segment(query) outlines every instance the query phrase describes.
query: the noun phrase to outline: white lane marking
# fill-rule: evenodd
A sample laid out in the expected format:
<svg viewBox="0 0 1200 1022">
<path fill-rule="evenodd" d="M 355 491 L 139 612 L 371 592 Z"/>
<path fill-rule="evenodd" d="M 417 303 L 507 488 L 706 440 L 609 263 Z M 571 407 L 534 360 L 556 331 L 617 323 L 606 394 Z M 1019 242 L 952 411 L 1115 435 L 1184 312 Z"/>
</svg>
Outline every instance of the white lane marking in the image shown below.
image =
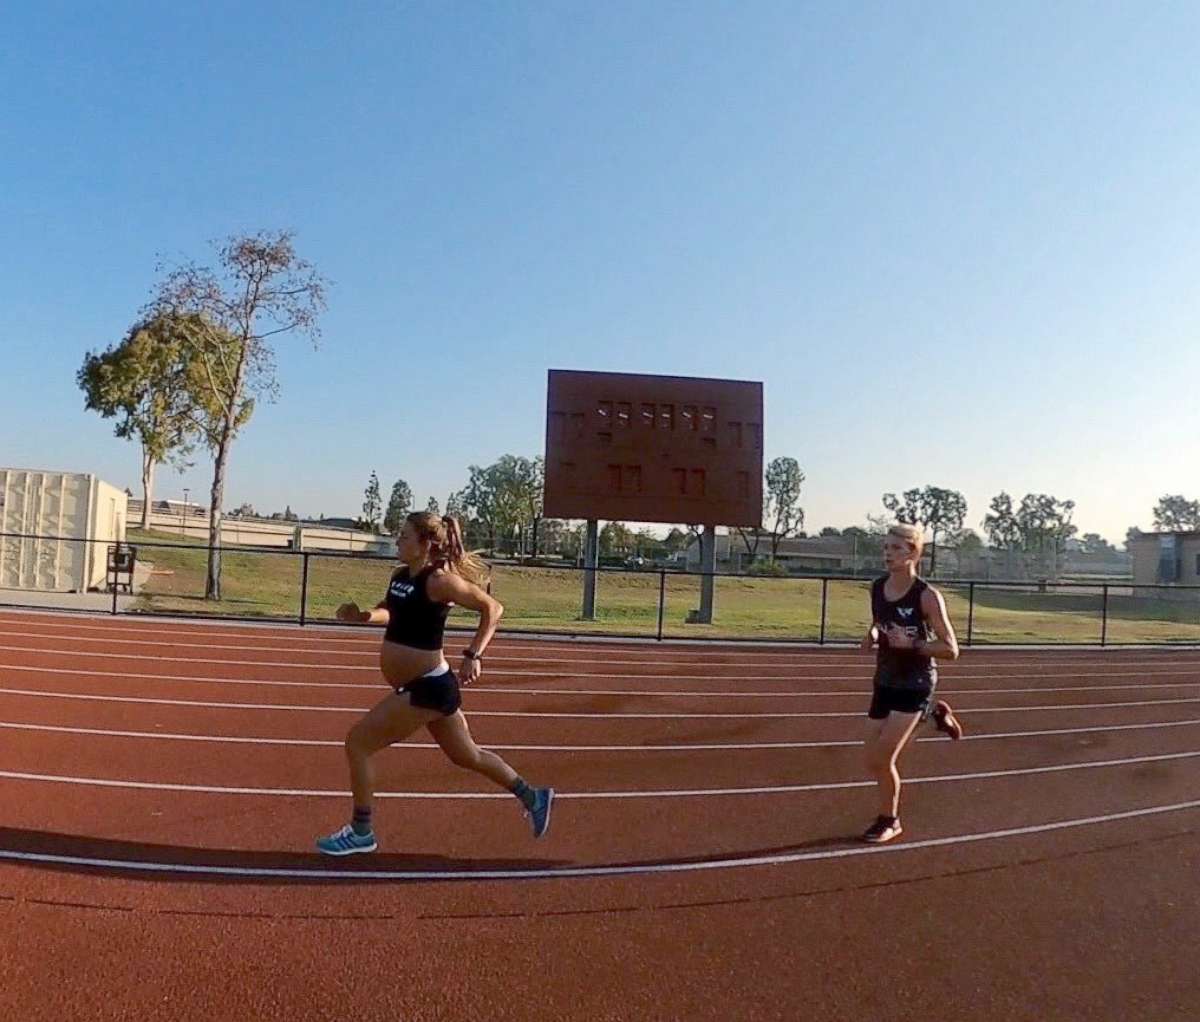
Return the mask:
<svg viewBox="0 0 1200 1022">
<path fill-rule="evenodd" d="M 591 713 L 472 710 L 470 716 L 590 719 L 727 719 L 862 718 L 863 712 L 840 712 L 684 713 Z M 0 694 L 36 697 L 89 700 L 105 702 L 247 709 L 365 713 L 370 707 L 349 707 L 296 704 L 266 704 L 102 695 L 91 693 L 67 693 L 35 690 L 0 688 Z M 1072 704 L 1049 704 L 1013 707 L 959 707 L 959 712 L 966 714 L 1118 708 L 1127 707 L 1188 704 L 1200 702 L 1200 698 Z"/>
<path fill-rule="evenodd" d="M 241 660 L 100 652 L 88 652 L 83 658 L 93 658 L 232 666 L 269 667 L 313 671 L 349 671 L 378 675 L 378 669 L 370 666 L 255 660 Z M 1025 679 L 1032 677 L 1070 678 L 1177 676 L 1197 676 L 1197 670 L 1161 670 L 1056 672 L 1048 675 L 1032 675 L 1028 672 L 970 674 L 953 672 L 945 677 L 957 680 L 994 680 L 1006 678 Z M 656 675 L 570 670 L 503 670 L 489 672 L 493 676 L 512 677 L 564 677 L 633 680 L 653 679 Z M 664 677 L 664 681 L 762 681 L 762 672 L 736 675 L 730 674 L 715 678 L 710 672 L 702 674 L 671 674 Z M 871 673 L 861 674 L 799 675 L 796 680 L 805 682 L 820 681 L 870 681 Z M 36 655 L 59 656 L 72 651 L 48 650 L 44 648 L 0 645 L 0 651 L 31 653 Z"/>
<path fill-rule="evenodd" d="M 821 712 L 699 713 L 628 713 L 620 712 L 598 713 L 501 711 L 470 709 L 468 714 L 473 717 L 508 717 L 586 719 L 722 719 L 862 718 L 864 712 Z M 90 693 L 69 693 L 7 688 L 0 688 L 0 694 L 35 697 L 88 700 L 118 703 L 194 706 L 198 707 L 297 711 L 365 713 L 370 707 L 348 707 L 295 704 L 266 704 L 102 695 Z M 1076 710 L 1188 704 L 1200 702 L 1198 698 L 1071 704 L 1049 704 L 1009 707 L 959 707 L 959 712 L 967 714 Z"/>
<path fill-rule="evenodd" d="M 719 691 L 657 689 L 653 690 L 550 688 L 527 688 L 491 685 L 487 680 L 466 690 L 471 696 L 490 693 L 556 696 L 560 695 L 713 698 L 848 698 L 861 699 L 870 694 L 870 686 L 848 691 L 827 690 L 811 692 L 725 690 Z M 320 689 L 364 689 L 380 691 L 388 687 L 382 679 L 374 683 L 321 682 L 244 678 L 228 678 L 48 667 L 32 665 L 0 664 L 0 670 L 30 673 L 244 686 L 313 688 Z M 980 688 L 952 688 L 948 682 L 939 686 L 939 693 L 946 695 L 993 695 L 1162 689 L 1200 688 L 1200 681 L 1190 682 L 1117 685 L 1045 686 L 986 689 Z"/>
<path fill-rule="evenodd" d="M 780 639 L 776 642 L 739 643 L 737 639 L 694 640 L 676 636 L 659 642 L 650 636 L 634 639 L 587 634 L 521 638 L 501 633 L 495 640 L 498 649 L 585 653 L 617 647 L 617 652 L 651 656 L 682 654 L 686 650 L 703 651 L 706 660 L 727 656 L 731 660 L 781 658 L 790 664 L 814 659 L 849 662 L 860 659 L 855 650 L 823 648 L 811 640 Z M 105 616 L 70 615 L 70 622 L 32 621 L 38 627 L 65 630 L 76 636 L 83 629 L 104 634 L 210 636 L 237 638 L 260 637 L 267 641 L 282 640 L 294 644 L 346 644 L 377 652 L 379 639 L 360 638 L 346 634 L 363 629 L 319 624 L 320 633 L 305 635 L 298 626 L 270 628 L 249 623 L 230 628 L 229 623 L 198 623 L 182 628 L 170 628 L 147 621 L 119 625 Z M 1195 641 L 1108 647 L 1102 652 L 1089 648 L 1062 647 L 1049 649 L 1039 646 L 1036 656 L 1016 651 L 1021 647 L 979 646 L 966 650 L 972 659 L 994 659 L 997 664 L 1027 663 L 1051 666 L 1059 664 L 1104 664 L 1126 659 L 1128 666 L 1149 665 L 1164 661 L 1200 665 L 1200 660 L 1175 661 L 1181 653 L 1195 652 L 1200 638 Z M 18 616 L 0 619 L 28 627 L 21 618 L 26 612 L 14 608 L 7 612 Z M 449 632 L 465 640 L 470 631 L 452 625 Z M 1129 663 L 1128 658 L 1151 653 L 1159 658 Z M 105 624 L 79 625 L 79 620 L 101 620 Z"/>
<path fill-rule="evenodd" d="M 39 651 L 50 653 L 76 653 L 78 643 L 114 644 L 171 648 L 185 648 L 273 653 L 305 653 L 316 656 L 360 657 L 374 659 L 378 657 L 378 643 L 360 650 L 341 650 L 324 648 L 300 649 L 294 644 L 283 646 L 256 644 L 219 643 L 204 641 L 195 642 L 71 635 L 45 635 L 27 630 L 0 629 L 0 635 L 24 639 L 47 639 L 68 644 L 64 649 L 37 647 Z M 488 661 L 494 663 L 528 663 L 534 660 L 543 664 L 587 664 L 589 657 L 551 657 L 543 655 L 547 648 L 539 646 L 537 656 L 507 656 L 500 652 L 489 654 Z M 694 666 L 697 659 L 619 659 L 603 654 L 605 664 L 655 668 L 661 666 Z M 795 653 L 779 666 L 800 666 L 806 661 L 819 658 L 855 662 L 849 655 Z M 742 666 L 735 654 L 727 663 L 712 657 L 703 657 L 705 663 L 717 668 Z M 1111 665 L 1111 658 L 1086 660 L 1072 657 L 1067 667 L 1084 664 Z M 1045 658 L 1020 658 L 1004 658 L 1003 664 L 1025 662 L 1045 665 Z M 1150 660 L 1142 662 L 1124 662 L 1122 667 L 1147 667 L 1160 665 L 1163 660 Z M 1200 666 L 1200 660 L 1172 660 L 1168 662 L 1175 667 Z M 942 671 L 960 677 L 981 677 L 958 674 L 958 668 L 943 663 Z M 1025 674 L 1003 675 L 988 674 L 987 677 L 1019 677 Z M 131 656 L 123 653 L 94 654 L 87 655 Z M 577 653 L 599 652 L 580 648 Z M 225 662 L 190 658 L 200 662 Z M 781 658 L 786 654 L 770 654 Z M 296 666 L 317 666 L 308 664 Z"/>
<path fill-rule="evenodd" d="M 69 622 L 11 619 L 2 617 L 4 612 L 25 616 L 21 610 L 0 607 L 0 620 L 27 628 L 31 624 L 41 627 L 69 631 L 73 636 L 83 630 L 104 634 L 206 636 L 226 638 L 258 638 L 303 643 L 336 643 L 377 649 L 382 629 L 318 622 L 310 629 L 301 629 L 298 625 L 269 627 L 248 622 L 239 626 L 228 622 L 199 622 L 175 628 L 155 623 L 155 619 L 118 623 L 108 615 L 69 615 Z M 746 644 L 735 638 L 695 640 L 684 637 L 671 637 L 660 642 L 651 635 L 635 638 L 609 636 L 601 633 L 568 635 L 560 634 L 534 635 L 499 634 L 494 641 L 508 650 L 549 650 L 568 653 L 585 652 L 594 647 L 613 649 L 622 653 L 679 654 L 688 649 L 704 648 L 707 653 L 728 657 L 783 658 L 806 654 L 809 648 L 820 649 L 815 641 L 807 642 L 784 638 L 774 642 L 762 641 Z M 855 659 L 855 650 L 829 649 L 811 654 L 828 659 Z M 466 640 L 473 630 L 452 620 L 447 627 L 447 633 Z M 103 622 L 99 624 L 78 624 L 88 620 Z"/>
<path fill-rule="evenodd" d="M 262 623 L 248 618 L 236 621 L 207 619 L 200 615 L 173 617 L 167 614 L 128 614 L 57 612 L 52 608 L 37 609 L 0 605 L 0 622 L 16 625 L 32 625 L 56 629 L 191 636 L 214 635 L 238 638 L 257 637 L 317 642 L 321 637 L 333 637 L 342 642 L 363 642 L 362 636 L 381 631 L 374 626 L 346 625 L 323 619 L 313 619 L 310 628 L 286 621 Z M 670 635 L 660 641 L 652 635 L 612 636 L 602 632 L 540 632 L 524 630 L 499 634 L 498 640 L 540 649 L 551 643 L 568 652 L 589 643 L 639 649 L 646 647 L 650 651 L 701 647 L 718 649 L 727 654 L 743 652 L 758 656 L 782 656 L 795 649 L 822 650 L 818 642 L 780 636 L 764 638 L 751 644 L 735 637 L 697 638 Z M 1090 644 L 1042 643 L 1018 643 L 1010 645 L 983 642 L 977 653 L 1034 657 L 1101 653 Z M 1104 647 L 1103 656 L 1132 656 L 1148 650 L 1166 654 L 1195 650 L 1199 643 L 1170 639 L 1162 642 Z M 473 629 L 452 619 L 445 631 L 468 637 Z M 823 649 L 823 656 L 853 655 L 845 650 Z M 860 636 L 867 626 L 853 625 L 853 635 Z M 855 642 L 849 632 L 844 642 Z"/>
<path fill-rule="evenodd" d="M 861 845 L 839 849 L 711 859 L 699 862 L 664 862 L 610 866 L 597 865 L 553 868 L 450 870 L 356 870 L 296 867 L 248 867 L 166 863 L 150 861 L 71 856 L 0 849 L 0 860 L 114 869 L 147 873 L 304 879 L 441 881 L 448 880 L 470 881 L 587 878 L 644 874 L 695 872 L 720 869 L 768 866 L 882 854 L 893 854 L 922 849 L 975 843 L 1084 827 L 1200 808 L 1200 799 L 1033 825 L 883 845 Z"/>
<path fill-rule="evenodd" d="M 294 644 L 283 646 L 256 644 L 221 643 L 208 641 L 156 640 L 139 637 L 125 638 L 106 636 L 96 636 L 45 634 L 24 629 L 20 630 L 0 629 L 0 635 L 23 639 L 43 639 L 66 644 L 67 648 L 51 650 L 55 652 L 77 652 L 72 647 L 82 643 L 125 645 L 133 645 L 141 647 L 160 647 L 180 649 L 210 649 L 267 652 L 301 652 L 316 655 L 325 654 L 339 656 L 369 657 L 378 655 L 378 643 L 371 649 L 338 650 L 317 648 L 310 650 L 300 649 Z"/>
<path fill-rule="evenodd" d="M 505 751 L 578 752 L 640 752 L 739 751 L 797 749 L 862 748 L 862 740 L 840 741 L 799 741 L 744 743 L 697 743 L 630 745 L 552 745 L 483 743 L 487 749 Z M 108 737 L 117 737 L 274 746 L 343 747 L 343 740 L 296 739 L 103 729 L 19 722 L 0 721 L 0 729 Z M 1187 720 L 1011 732 L 978 733 L 963 736 L 962 741 L 983 741 L 1016 738 L 1040 737 L 1140 730 L 1151 730 L 1200 725 L 1200 717 Z M 389 749 L 442 751 L 436 743 L 400 742 Z M 943 737 L 920 737 L 917 742 L 945 742 Z"/>
<path fill-rule="evenodd" d="M 205 794 L 332 798 L 349 798 L 352 792 L 329 789 L 269 788 L 187 784 L 111 779 L 0 770 L 0 778 L 24 781 L 33 781 L 92 787 L 183 792 Z M 769 795 L 857 789 L 876 786 L 874 780 L 728 788 L 564 792 L 556 792 L 555 799 L 574 800 L 666 799 L 744 795 Z M 1184 752 L 1024 768 L 906 778 L 904 784 L 932 784 L 1068 772 L 1200 758 L 1200 750 Z M 375 798 L 397 800 L 446 801 L 511 800 L 513 796 L 507 792 L 457 792 L 423 791 L 419 792 L 376 792 Z"/>
<path fill-rule="evenodd" d="M 377 659 L 379 652 L 379 642 L 361 650 L 341 650 L 325 648 L 301 649 L 295 645 L 277 646 L 258 644 L 244 644 L 153 640 L 140 638 L 114 638 L 107 636 L 93 636 L 42 634 L 25 629 L 11 630 L 0 629 L 0 634 L 22 639 L 46 639 L 67 644 L 64 649 L 39 647 L 48 653 L 76 653 L 78 643 L 88 643 L 161 647 L 179 649 L 229 650 L 267 652 L 303 653 L 315 656 L 363 657 Z M 585 664 L 589 662 L 589 656 L 559 657 L 544 656 L 545 647 L 538 647 L 538 656 L 508 656 L 498 652 L 488 653 L 488 662 L 527 663 L 534 659 L 540 663 Z M 695 658 L 675 660 L 656 658 L 651 662 L 644 659 L 618 659 L 606 654 L 602 656 L 606 664 L 654 667 L 666 665 L 695 666 Z M 744 666 L 735 654 L 728 663 L 705 656 L 705 662 L 719 668 Z M 573 651 L 579 654 L 593 654 L 599 651 L 583 648 Z M 847 656 L 829 655 L 827 659 L 848 660 Z M 793 662 L 809 658 L 796 655 L 790 658 Z M 115 656 L 124 654 L 110 653 Z"/>
</svg>

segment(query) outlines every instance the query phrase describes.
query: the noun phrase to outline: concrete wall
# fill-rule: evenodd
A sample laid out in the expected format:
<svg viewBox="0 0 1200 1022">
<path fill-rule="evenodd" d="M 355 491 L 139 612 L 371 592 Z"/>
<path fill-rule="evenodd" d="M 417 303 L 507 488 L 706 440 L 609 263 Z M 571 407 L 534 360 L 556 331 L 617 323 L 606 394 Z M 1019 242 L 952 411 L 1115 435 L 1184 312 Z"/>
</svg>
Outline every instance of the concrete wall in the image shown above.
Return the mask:
<svg viewBox="0 0 1200 1022">
<path fill-rule="evenodd" d="M 126 493 L 91 474 L 0 468 L 0 532 L 52 538 L 42 539 L 0 538 L 0 586 L 43 591 L 83 591 L 104 585 L 107 569 L 107 545 L 124 540 L 127 516 Z"/>
<path fill-rule="evenodd" d="M 296 522 L 225 517 L 222 521 L 221 536 L 223 544 L 260 546 L 323 552 L 364 553 L 391 556 L 395 551 L 393 538 L 359 531 L 301 525 Z M 209 536 L 208 514 L 204 509 L 192 508 L 187 515 L 152 512 L 150 522 L 152 531 L 183 537 L 207 543 Z"/>
</svg>

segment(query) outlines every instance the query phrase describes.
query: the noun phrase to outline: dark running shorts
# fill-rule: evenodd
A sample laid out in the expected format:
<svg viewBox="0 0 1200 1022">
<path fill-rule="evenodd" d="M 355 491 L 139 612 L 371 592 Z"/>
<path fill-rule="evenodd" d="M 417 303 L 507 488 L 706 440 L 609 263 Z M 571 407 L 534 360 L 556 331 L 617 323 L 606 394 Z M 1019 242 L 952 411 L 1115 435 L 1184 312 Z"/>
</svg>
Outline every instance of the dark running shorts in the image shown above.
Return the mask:
<svg viewBox="0 0 1200 1022">
<path fill-rule="evenodd" d="M 934 689 L 907 690 L 883 687 L 875 687 L 868 713 L 869 718 L 879 720 L 886 718 L 890 712 L 911 714 L 918 713 L 924 721 L 930 714 L 933 704 Z"/>
<path fill-rule="evenodd" d="M 397 693 L 408 693 L 410 704 L 417 707 L 435 710 L 446 716 L 452 715 L 461 708 L 461 697 L 458 679 L 449 667 L 439 675 L 421 677 L 397 689 Z"/>
</svg>

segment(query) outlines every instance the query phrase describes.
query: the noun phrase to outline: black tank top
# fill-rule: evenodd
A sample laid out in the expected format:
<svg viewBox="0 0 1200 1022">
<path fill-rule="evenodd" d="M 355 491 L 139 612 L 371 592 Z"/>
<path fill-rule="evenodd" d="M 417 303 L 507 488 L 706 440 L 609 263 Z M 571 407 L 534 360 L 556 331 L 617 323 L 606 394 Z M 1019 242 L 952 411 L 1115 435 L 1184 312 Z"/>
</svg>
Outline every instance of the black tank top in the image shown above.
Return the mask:
<svg viewBox="0 0 1200 1022">
<path fill-rule="evenodd" d="M 450 604 L 432 602 L 427 595 L 427 582 L 435 568 L 428 567 L 419 572 L 415 578 L 410 578 L 409 569 L 405 565 L 392 576 L 385 600 L 389 616 L 385 637 L 389 641 L 421 650 L 437 650 L 442 649 L 445 623 L 450 610 Z"/>
<path fill-rule="evenodd" d="M 921 605 L 922 596 L 929 587 L 919 576 L 900 599 L 893 601 L 886 598 L 884 590 L 888 577 L 884 575 L 872 584 L 871 596 L 873 621 L 880 629 L 874 682 L 876 686 L 909 689 L 933 688 L 937 679 L 937 666 L 934 658 L 908 649 L 890 649 L 885 633 L 888 626 L 897 624 L 909 637 L 930 640 L 936 637 Z"/>
</svg>

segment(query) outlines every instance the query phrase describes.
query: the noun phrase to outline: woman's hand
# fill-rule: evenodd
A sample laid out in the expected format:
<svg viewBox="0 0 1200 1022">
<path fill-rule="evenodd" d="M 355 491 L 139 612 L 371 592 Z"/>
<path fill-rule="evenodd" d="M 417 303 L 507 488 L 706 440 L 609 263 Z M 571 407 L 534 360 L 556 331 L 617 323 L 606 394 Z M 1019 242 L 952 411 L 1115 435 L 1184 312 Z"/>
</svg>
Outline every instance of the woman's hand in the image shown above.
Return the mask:
<svg viewBox="0 0 1200 1022">
<path fill-rule="evenodd" d="M 464 655 L 459 673 L 459 680 L 461 685 L 468 685 L 477 680 L 481 673 L 481 664 L 480 660 L 471 658 Z"/>
<path fill-rule="evenodd" d="M 860 649 L 864 652 L 871 652 L 878 638 L 878 627 L 872 626 L 866 634 L 860 644 Z"/>
<path fill-rule="evenodd" d="M 347 602 L 338 607 L 335 615 L 337 620 L 347 623 L 363 623 L 370 615 L 364 612 L 353 602 Z"/>
</svg>

